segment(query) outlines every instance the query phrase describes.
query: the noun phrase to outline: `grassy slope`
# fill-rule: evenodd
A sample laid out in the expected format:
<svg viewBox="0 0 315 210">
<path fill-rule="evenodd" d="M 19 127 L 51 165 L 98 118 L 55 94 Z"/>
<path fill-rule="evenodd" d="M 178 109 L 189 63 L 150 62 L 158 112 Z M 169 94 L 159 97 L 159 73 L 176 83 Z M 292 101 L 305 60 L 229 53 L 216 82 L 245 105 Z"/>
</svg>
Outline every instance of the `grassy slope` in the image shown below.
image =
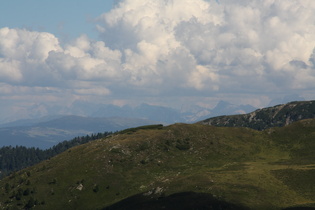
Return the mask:
<svg viewBox="0 0 315 210">
<path fill-rule="evenodd" d="M 196 192 L 209 193 L 222 200 L 254 209 L 279 209 L 291 206 L 301 205 L 314 206 L 315 200 L 314 178 L 315 174 L 315 158 L 312 152 L 315 148 L 315 120 L 305 120 L 283 128 L 275 128 L 262 132 L 244 128 L 233 128 L 215 127 L 195 124 L 191 125 L 178 124 L 156 129 L 130 129 L 120 134 L 116 135 L 73 148 L 51 159 L 17 173 L 0 181 L 0 208 L 7 209 L 22 208 L 32 197 L 38 202 L 36 209 L 101 209 L 136 194 L 145 193 L 155 196 L 166 196 L 179 192 Z M 16 199 L 18 191 L 25 192 L 28 188 L 32 192 L 27 195 L 22 195 L 20 201 Z M 84 185 L 82 190 L 76 189 L 80 184 Z"/>
</svg>

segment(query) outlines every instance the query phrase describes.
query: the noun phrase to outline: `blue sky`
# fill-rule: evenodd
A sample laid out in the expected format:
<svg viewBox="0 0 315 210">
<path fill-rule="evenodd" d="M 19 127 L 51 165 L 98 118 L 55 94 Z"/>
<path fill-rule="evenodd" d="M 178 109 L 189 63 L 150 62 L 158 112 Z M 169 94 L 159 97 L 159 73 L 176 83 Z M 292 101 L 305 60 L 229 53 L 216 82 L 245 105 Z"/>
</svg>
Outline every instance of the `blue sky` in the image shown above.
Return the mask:
<svg viewBox="0 0 315 210">
<path fill-rule="evenodd" d="M 62 39 L 72 39 L 84 34 L 88 34 L 89 37 L 93 38 L 97 38 L 97 33 L 93 19 L 105 12 L 109 11 L 113 6 L 113 0 L 88 0 L 90 1 L 82 0 L 1 0 L 0 15 L 0 27 L 21 28 L 25 28 L 30 30 L 50 32 Z"/>
<path fill-rule="evenodd" d="M 203 107 L 212 108 L 221 100 L 236 104 L 249 104 L 256 107 L 264 107 L 274 100 L 285 98 L 313 100 L 315 95 L 315 0 L 310 0 L 264 0 L 221 0 L 114 0 L 120 4 L 115 4 L 110 0 L 91 0 L 87 1 L 63 0 L 8 0 L 0 3 L 0 122 L 55 114 L 79 114 L 70 111 L 73 104 L 89 102 L 94 104 L 137 105 L 143 103 L 165 106 L 178 107 L 196 105 Z"/>
</svg>

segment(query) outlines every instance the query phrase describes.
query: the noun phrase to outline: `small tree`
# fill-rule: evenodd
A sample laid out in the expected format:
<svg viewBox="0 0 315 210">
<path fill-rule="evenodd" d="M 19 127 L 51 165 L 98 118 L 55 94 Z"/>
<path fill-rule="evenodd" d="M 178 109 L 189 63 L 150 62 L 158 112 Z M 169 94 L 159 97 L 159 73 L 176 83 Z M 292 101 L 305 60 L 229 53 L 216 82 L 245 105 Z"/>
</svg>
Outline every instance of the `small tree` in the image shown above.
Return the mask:
<svg viewBox="0 0 315 210">
<path fill-rule="evenodd" d="M 93 189 L 93 190 L 96 194 L 99 190 L 99 186 L 97 185 L 96 185 L 95 186 Z"/>
<path fill-rule="evenodd" d="M 26 196 L 30 194 L 31 191 L 28 187 L 25 191 L 24 189 L 23 195 Z"/>
</svg>

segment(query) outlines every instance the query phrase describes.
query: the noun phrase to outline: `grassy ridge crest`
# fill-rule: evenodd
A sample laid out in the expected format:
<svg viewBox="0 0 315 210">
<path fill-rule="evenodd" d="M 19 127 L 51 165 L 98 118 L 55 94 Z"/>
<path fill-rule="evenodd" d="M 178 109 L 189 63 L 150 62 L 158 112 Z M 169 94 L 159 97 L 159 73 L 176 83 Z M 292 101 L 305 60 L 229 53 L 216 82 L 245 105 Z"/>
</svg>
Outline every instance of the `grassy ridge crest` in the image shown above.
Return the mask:
<svg viewBox="0 0 315 210">
<path fill-rule="evenodd" d="M 297 121 L 305 119 L 310 119 L 315 118 L 315 101 L 296 101 L 285 104 L 281 104 L 276 106 L 259 109 L 253 112 L 246 114 L 213 117 L 199 122 L 197 123 L 202 124 L 211 125 L 223 127 L 247 127 L 258 130 L 263 130 L 274 127 L 282 127 L 290 124 Z"/>
</svg>

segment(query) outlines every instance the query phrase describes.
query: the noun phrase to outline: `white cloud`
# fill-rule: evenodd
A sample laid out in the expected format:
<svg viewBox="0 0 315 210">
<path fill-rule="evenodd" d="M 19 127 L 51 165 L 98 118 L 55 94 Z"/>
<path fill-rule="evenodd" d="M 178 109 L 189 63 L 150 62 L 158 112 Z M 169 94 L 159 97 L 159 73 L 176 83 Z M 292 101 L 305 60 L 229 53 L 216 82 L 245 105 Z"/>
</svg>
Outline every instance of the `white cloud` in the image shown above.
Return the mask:
<svg viewBox="0 0 315 210">
<path fill-rule="evenodd" d="M 187 0 L 177 1 L 138 1 L 124 0 L 118 6 L 110 12 L 99 17 L 102 38 L 110 47 L 120 50 L 125 58 L 123 65 L 126 71 L 132 75 L 131 84 L 145 85 L 165 85 L 171 88 L 185 85 L 199 90 L 220 91 L 220 89 L 235 91 L 243 91 L 256 89 L 257 93 L 266 83 L 272 83 L 267 88 L 288 89 L 295 89 L 294 83 L 298 83 L 302 80 L 295 76 L 299 68 L 288 70 L 287 66 L 294 61 L 304 62 L 311 69 L 309 60 L 315 45 L 315 29 L 313 25 L 315 6 L 311 1 L 248 1 L 236 2 L 231 0 L 221 1 L 219 5 L 214 1 L 207 2 L 202 0 L 192 1 Z M 310 83 L 300 84 L 300 88 L 309 88 L 314 86 Z M 169 83 L 169 75 L 172 75 L 172 83 Z M 233 88 L 230 84 L 237 85 Z M 202 75 L 200 69 L 204 69 Z M 242 83 L 248 81 L 247 85 Z"/>
<path fill-rule="evenodd" d="M 19 61 L 13 60 L 8 59 L 0 58 L 0 81 L 4 81 L 16 82 L 21 80 L 22 79 L 22 75 L 20 71 L 20 65 Z"/>
<path fill-rule="evenodd" d="M 42 32 L 43 33 L 36 32 L 32 32 L 25 30 L 20 29 L 16 29 L 2 28 L 0 31 L 0 56 L 2 57 L 19 60 L 25 60 L 31 62 L 44 62 L 47 57 L 50 51 L 56 51 L 61 50 L 58 39 L 53 35 L 48 33 Z"/>
<path fill-rule="evenodd" d="M 10 93 L 9 89 L 19 86 L 25 88 L 52 88 L 54 93 L 59 94 L 61 89 L 65 89 L 67 93 L 80 97 L 89 95 L 106 96 L 111 95 L 114 100 L 124 100 L 123 96 L 132 92 L 137 95 L 152 94 L 157 97 L 180 95 L 190 96 L 196 94 L 203 96 L 216 95 L 220 97 L 224 95 L 252 94 L 253 99 L 245 99 L 257 103 L 255 98 L 260 97 L 264 104 L 269 93 L 295 92 L 315 88 L 314 60 L 315 34 L 315 2 L 311 0 L 293 0 L 289 1 L 277 0 L 245 0 L 239 1 L 229 0 L 211 1 L 197 0 L 121 0 L 110 12 L 102 14 L 97 20 L 101 40 L 95 41 L 84 35 L 62 46 L 57 37 L 49 33 L 7 28 L 0 29 L 0 82 L 7 84 L 6 88 L 0 89 L 0 94 Z"/>
<path fill-rule="evenodd" d="M 113 10 L 109 13 L 102 15 L 99 19 L 102 26 L 103 39 L 110 47 L 121 50 L 125 59 L 123 64 L 124 70 L 128 72 L 131 76 L 130 83 L 134 85 L 142 85 L 146 86 L 161 85 L 166 86 L 170 88 L 180 86 L 182 87 L 187 86 L 191 87 L 195 83 L 190 83 L 190 78 L 195 71 L 198 71 L 197 66 L 196 59 L 186 47 L 182 45 L 176 35 L 176 29 L 181 23 L 195 19 L 200 23 L 205 23 L 210 20 L 215 24 L 220 23 L 221 19 L 208 12 L 210 7 L 207 2 L 201 0 L 197 1 L 123 1 Z M 194 88 L 198 89 L 205 84 L 198 85 Z M 207 79 L 211 80 L 211 76 Z"/>
</svg>

